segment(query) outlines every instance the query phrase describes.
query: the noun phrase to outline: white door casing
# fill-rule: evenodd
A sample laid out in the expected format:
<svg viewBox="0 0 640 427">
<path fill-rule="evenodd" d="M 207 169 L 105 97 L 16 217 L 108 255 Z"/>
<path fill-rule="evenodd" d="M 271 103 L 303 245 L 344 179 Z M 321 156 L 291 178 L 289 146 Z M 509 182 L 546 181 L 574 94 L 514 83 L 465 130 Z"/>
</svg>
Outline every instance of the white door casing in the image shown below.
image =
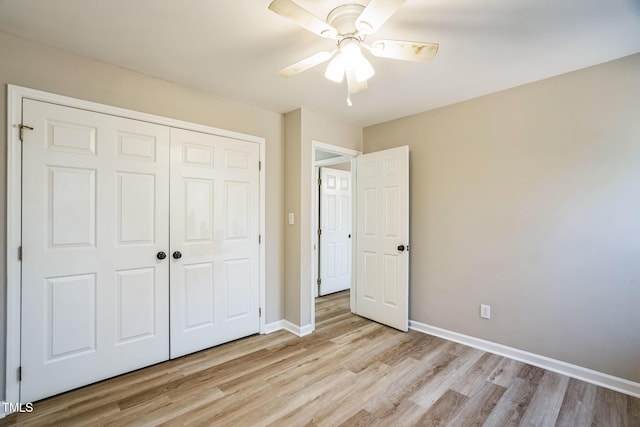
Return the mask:
<svg viewBox="0 0 640 427">
<path fill-rule="evenodd" d="M 367 154 L 357 157 L 357 226 L 357 244 L 356 310 L 357 314 L 403 331 L 408 331 L 409 211 L 409 152 L 408 145 L 396 148 Z"/>
<path fill-rule="evenodd" d="M 169 204 L 168 186 L 169 128 L 162 126 L 31 100 L 24 100 L 24 118 L 34 129 L 25 133 L 23 148 L 23 250 L 25 254 L 22 266 L 22 365 L 21 402 L 28 402 L 164 360 L 168 357 L 168 260 L 158 260 L 155 253 L 168 250 Z"/>
<path fill-rule="evenodd" d="M 320 167 L 321 182 L 320 189 L 320 223 L 321 233 L 319 237 L 320 247 L 320 277 L 321 281 L 319 294 L 324 295 L 348 289 L 351 285 L 351 192 L 351 172 L 324 167 Z"/>
<path fill-rule="evenodd" d="M 257 144 L 214 135 L 171 128 L 171 358 L 177 357 L 248 335 L 259 332 L 259 208 L 258 204 L 259 178 L 259 152 Z M 176 252 L 181 252 L 181 258 L 173 258 Z"/>
</svg>

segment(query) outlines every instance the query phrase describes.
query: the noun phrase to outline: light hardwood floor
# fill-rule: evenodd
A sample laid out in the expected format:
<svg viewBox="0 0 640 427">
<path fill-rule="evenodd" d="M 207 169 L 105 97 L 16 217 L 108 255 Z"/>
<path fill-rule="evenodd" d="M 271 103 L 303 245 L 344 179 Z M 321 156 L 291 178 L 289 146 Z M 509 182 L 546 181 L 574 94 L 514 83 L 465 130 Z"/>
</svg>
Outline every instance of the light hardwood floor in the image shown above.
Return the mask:
<svg viewBox="0 0 640 427">
<path fill-rule="evenodd" d="M 412 426 L 516 426 L 640 426 L 640 400 L 522 363 L 414 331 L 402 333 L 351 314 L 348 307 L 349 293 L 343 292 L 318 299 L 316 332 L 301 339 L 283 331 L 269 335 L 254 336 L 131 373 L 35 403 L 33 413 L 12 414 L 0 421 L 0 426 L 65 425 L 137 426 L 141 425 L 270 426 Z"/>
</svg>

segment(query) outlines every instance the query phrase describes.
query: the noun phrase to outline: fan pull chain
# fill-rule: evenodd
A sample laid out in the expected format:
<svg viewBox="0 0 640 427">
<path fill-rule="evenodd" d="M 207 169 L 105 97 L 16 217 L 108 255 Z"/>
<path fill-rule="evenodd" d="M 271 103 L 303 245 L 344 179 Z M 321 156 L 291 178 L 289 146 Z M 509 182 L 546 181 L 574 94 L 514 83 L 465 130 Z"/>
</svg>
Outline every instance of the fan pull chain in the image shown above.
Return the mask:
<svg viewBox="0 0 640 427">
<path fill-rule="evenodd" d="M 348 107 L 352 107 L 352 102 L 350 97 L 350 93 L 348 85 L 348 81 L 347 83 L 347 96 L 346 103 Z"/>
</svg>

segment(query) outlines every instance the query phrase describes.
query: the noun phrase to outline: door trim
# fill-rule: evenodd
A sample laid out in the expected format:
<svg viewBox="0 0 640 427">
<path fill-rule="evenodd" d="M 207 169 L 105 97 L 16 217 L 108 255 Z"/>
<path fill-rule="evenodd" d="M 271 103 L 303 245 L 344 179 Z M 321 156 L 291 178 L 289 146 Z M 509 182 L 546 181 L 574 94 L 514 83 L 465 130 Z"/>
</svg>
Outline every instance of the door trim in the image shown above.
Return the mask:
<svg viewBox="0 0 640 427">
<path fill-rule="evenodd" d="M 261 167 L 259 173 L 259 229 L 262 239 L 259 250 L 259 272 L 260 306 L 264 311 L 259 320 L 259 330 L 261 334 L 265 333 L 266 305 L 266 277 L 265 273 L 266 239 L 265 221 L 266 167 L 266 146 L 264 138 L 216 128 L 131 110 L 55 94 L 9 84 L 7 88 L 7 207 L 6 280 L 7 284 L 6 303 L 6 324 L 5 379 L 4 402 L 18 402 L 20 394 L 20 383 L 18 379 L 18 369 L 20 365 L 21 313 L 21 262 L 18 256 L 18 249 L 21 245 L 22 213 L 21 187 L 22 183 L 22 166 L 21 143 L 19 137 L 19 125 L 22 119 L 22 100 L 27 99 L 45 102 L 167 126 L 237 139 L 258 144 Z"/>
<path fill-rule="evenodd" d="M 311 290 L 308 303 L 310 307 L 311 319 L 309 333 L 315 331 L 316 324 L 315 317 L 315 294 L 318 266 L 318 242 L 316 225 L 318 224 L 318 216 L 317 207 L 319 194 L 317 182 L 318 177 L 315 155 L 317 149 L 338 154 L 342 156 L 342 162 L 347 158 L 351 159 L 352 187 L 352 237 L 355 238 L 353 233 L 354 229 L 355 200 L 354 183 L 356 178 L 355 171 L 355 158 L 362 153 L 358 151 L 351 149 L 314 140 L 312 140 L 311 155 L 311 169 L 310 184 L 312 189 L 310 193 L 311 197 L 309 201 L 311 208 L 310 235 L 311 247 L 317 248 L 310 253 L 311 276 L 307 285 L 303 282 L 301 286 L 310 286 Z M 352 244 L 352 264 L 351 289 L 354 290 L 355 270 L 354 256 L 355 245 Z M 355 311 L 355 293 L 352 291 L 350 305 L 351 311 Z"/>
</svg>

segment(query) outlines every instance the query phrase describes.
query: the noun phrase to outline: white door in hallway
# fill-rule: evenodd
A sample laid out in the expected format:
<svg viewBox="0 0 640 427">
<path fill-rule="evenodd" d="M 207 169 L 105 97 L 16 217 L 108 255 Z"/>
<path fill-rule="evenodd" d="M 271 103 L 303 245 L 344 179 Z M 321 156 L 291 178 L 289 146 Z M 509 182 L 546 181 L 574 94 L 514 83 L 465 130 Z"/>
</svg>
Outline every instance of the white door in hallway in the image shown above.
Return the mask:
<svg viewBox="0 0 640 427">
<path fill-rule="evenodd" d="M 351 258 L 352 254 L 351 239 L 351 172 L 323 167 L 320 170 L 321 183 L 320 188 L 320 223 L 321 233 L 319 237 L 320 245 L 320 279 L 319 294 L 324 295 L 348 289 L 351 285 Z"/>
<path fill-rule="evenodd" d="M 357 265 L 356 288 L 356 313 L 360 315 L 403 331 L 408 331 L 409 252 L 409 150 L 407 146 L 357 156 L 357 195 L 356 210 L 357 228 L 356 255 Z"/>
<path fill-rule="evenodd" d="M 168 359 L 169 350 L 169 321 L 168 298 L 169 259 L 159 260 L 156 253 L 168 250 L 169 240 L 169 128 L 162 126 L 26 99 L 23 103 L 23 122 L 34 128 L 25 131 L 23 146 L 22 324 L 21 355 L 22 378 L 20 401 L 32 401 Z"/>
<path fill-rule="evenodd" d="M 235 339 L 259 332 L 259 148 L 257 144 L 224 137 L 177 129 L 171 129 L 171 358 L 177 357 Z"/>
</svg>

